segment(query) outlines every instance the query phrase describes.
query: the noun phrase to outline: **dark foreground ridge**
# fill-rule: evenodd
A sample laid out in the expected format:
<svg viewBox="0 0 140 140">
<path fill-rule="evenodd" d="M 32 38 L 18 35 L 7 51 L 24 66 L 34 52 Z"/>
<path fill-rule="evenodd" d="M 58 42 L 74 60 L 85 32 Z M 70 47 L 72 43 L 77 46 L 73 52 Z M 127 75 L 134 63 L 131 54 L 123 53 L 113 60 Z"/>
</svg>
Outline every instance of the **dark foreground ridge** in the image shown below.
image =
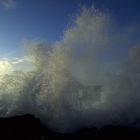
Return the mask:
<svg viewBox="0 0 140 140">
<path fill-rule="evenodd" d="M 0 121 L 0 140 L 7 140 L 5 139 L 12 140 L 49 140 L 58 139 L 65 140 L 82 139 L 89 140 L 87 139 L 100 140 L 117 140 L 121 139 L 128 140 L 140 140 L 140 130 L 138 129 L 122 127 L 118 126 L 119 127 L 108 126 L 104 127 L 101 129 L 100 130 L 96 128 L 84 129 L 79 130 L 79 131 L 72 134 L 68 134 L 57 133 L 50 130 L 42 126 L 39 119 L 35 118 L 33 115 L 27 114 L 27 115 L 11 117 L 12 118 L 1 118 Z"/>
</svg>

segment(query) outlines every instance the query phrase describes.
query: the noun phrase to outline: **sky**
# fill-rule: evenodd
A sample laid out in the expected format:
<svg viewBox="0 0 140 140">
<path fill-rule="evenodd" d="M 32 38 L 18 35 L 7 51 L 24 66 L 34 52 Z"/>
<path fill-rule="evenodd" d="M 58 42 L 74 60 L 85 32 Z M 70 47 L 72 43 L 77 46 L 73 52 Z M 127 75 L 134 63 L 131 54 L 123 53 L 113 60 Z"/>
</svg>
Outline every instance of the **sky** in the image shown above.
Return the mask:
<svg viewBox="0 0 140 140">
<path fill-rule="evenodd" d="M 81 5 L 88 6 L 94 4 L 96 8 L 103 9 L 108 9 L 110 12 L 119 22 L 118 24 L 122 25 L 128 23 L 132 21 L 134 21 L 138 23 L 140 20 L 140 15 L 139 17 L 140 9 L 140 1 L 138 0 L 52 0 L 0 0 L 0 57 L 15 57 L 15 55 L 18 55 L 17 51 L 19 47 L 20 47 L 23 41 L 28 40 L 40 39 L 41 40 L 46 41 L 51 44 L 57 40 L 61 39 L 62 36 L 64 31 L 67 27 L 71 21 L 72 17 L 78 10 L 78 9 Z"/>
</svg>

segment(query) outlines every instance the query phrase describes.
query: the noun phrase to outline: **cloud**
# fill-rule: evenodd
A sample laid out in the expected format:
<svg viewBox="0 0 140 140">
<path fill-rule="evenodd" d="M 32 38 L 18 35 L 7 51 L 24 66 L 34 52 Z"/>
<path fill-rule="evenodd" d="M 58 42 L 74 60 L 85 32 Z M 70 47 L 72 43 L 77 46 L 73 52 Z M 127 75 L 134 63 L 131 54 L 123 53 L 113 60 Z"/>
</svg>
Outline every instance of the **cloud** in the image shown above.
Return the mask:
<svg viewBox="0 0 140 140">
<path fill-rule="evenodd" d="M 6 8 L 9 9 L 15 8 L 16 6 L 16 1 L 14 0 L 1 0 L 2 5 Z"/>
<path fill-rule="evenodd" d="M 0 73 L 3 73 L 0 75 L 9 74 L 11 72 L 18 70 L 21 70 L 23 68 L 27 70 L 29 70 L 31 67 L 32 60 L 27 56 L 24 56 L 20 58 L 16 57 L 11 58 L 1 57 L 0 60 L 0 69 L 1 67 Z"/>
<path fill-rule="evenodd" d="M 12 64 L 15 64 L 13 65 L 23 63 L 27 60 L 23 58 L 14 58 L 16 59 L 12 60 Z"/>
<path fill-rule="evenodd" d="M 24 56 L 20 58 L 16 57 L 11 58 L 5 57 L 1 57 L 0 60 L 7 61 L 14 65 L 26 62 L 26 61 L 30 61 L 27 59 L 30 59 L 26 56 Z"/>
</svg>

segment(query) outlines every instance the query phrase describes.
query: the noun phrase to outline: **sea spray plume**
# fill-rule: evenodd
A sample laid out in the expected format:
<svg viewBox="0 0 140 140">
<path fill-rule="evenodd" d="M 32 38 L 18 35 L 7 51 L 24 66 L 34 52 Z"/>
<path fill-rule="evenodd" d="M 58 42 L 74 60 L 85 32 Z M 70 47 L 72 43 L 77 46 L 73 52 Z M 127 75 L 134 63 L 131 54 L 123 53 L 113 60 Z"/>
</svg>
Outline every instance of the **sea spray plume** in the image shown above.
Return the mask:
<svg viewBox="0 0 140 140">
<path fill-rule="evenodd" d="M 43 109 L 43 114 L 45 113 L 50 115 L 50 119 L 52 119 L 48 122 L 55 124 L 57 126 L 62 126 L 63 123 L 63 126 L 68 123 L 69 125 L 68 119 L 70 119 L 68 115 L 69 115 L 68 108 L 66 109 L 64 102 L 66 102 L 65 99 L 65 94 L 69 94 L 67 92 L 68 86 L 70 86 L 71 75 L 69 66 L 70 67 L 71 66 L 70 61 L 70 52 L 69 48 L 66 47 L 61 44 L 57 43 L 48 54 L 48 65 L 43 74 L 43 82 L 42 87 L 37 99 L 38 103 L 40 104 Z"/>
<path fill-rule="evenodd" d="M 92 7 L 93 8 L 84 8 L 80 14 L 76 17 L 74 25 L 70 27 L 65 31 L 63 39 L 51 46 L 48 46 L 47 43 L 37 41 L 29 43 L 25 43 L 24 45 L 27 49 L 27 56 L 31 63 L 32 69 L 30 72 L 24 71 L 17 71 L 4 76 L 0 84 L 0 116 L 8 116 L 26 113 L 32 113 L 40 117 L 44 124 L 48 125 L 49 127 L 58 131 L 68 132 L 82 127 L 90 127 L 94 126 L 99 127 L 110 124 L 115 125 L 119 124 L 124 125 L 130 124 L 132 125 L 139 124 L 139 117 L 140 111 L 136 109 L 139 104 L 139 47 L 134 48 L 129 52 L 134 52 L 130 55 L 123 56 L 128 60 L 123 60 L 118 67 L 115 68 L 120 72 L 116 74 L 116 70 L 110 73 L 103 67 L 108 63 L 106 57 L 109 53 L 107 49 L 111 49 L 107 45 L 115 46 L 119 40 L 114 42 L 114 36 L 109 34 L 112 29 L 110 19 L 107 13 L 101 12 Z M 112 60 L 110 68 L 114 66 Z M 133 112 L 131 112 L 129 108 L 132 108 Z"/>
<path fill-rule="evenodd" d="M 128 56 L 121 64 L 121 71 L 119 75 L 113 78 L 115 78 L 116 79 L 111 81 L 115 81 L 111 84 L 110 85 L 110 94 L 107 94 L 106 97 L 106 101 L 108 101 L 108 103 L 106 103 L 107 109 L 113 114 L 115 114 L 111 120 L 112 120 L 117 124 L 119 124 L 129 126 L 138 126 L 139 128 L 139 121 L 140 113 L 138 109 L 140 98 L 139 91 L 140 93 L 139 83 L 140 79 L 139 75 L 140 71 L 140 63 L 139 59 L 140 55 L 140 46 L 138 45 L 135 47 L 130 48 Z"/>
<path fill-rule="evenodd" d="M 108 47 L 109 37 L 109 16 L 107 13 L 101 12 L 94 8 L 95 7 L 87 8 L 83 7 L 81 12 L 77 16 L 75 20 L 74 18 L 74 25 L 66 30 L 64 34 L 63 42 L 65 46 L 71 48 L 72 52 L 73 53 L 71 58 L 73 62 L 71 67 L 74 71 L 73 73 L 75 77 L 79 78 L 80 82 L 84 84 L 93 85 L 101 84 L 99 83 L 103 80 L 100 80 L 102 72 L 101 73 L 100 68 L 103 62 L 101 56 L 104 55 L 105 51 Z"/>
<path fill-rule="evenodd" d="M 45 43 L 32 43 L 26 46 L 31 46 L 31 50 L 29 47 L 29 56 L 33 63 L 34 71 L 34 78 L 30 78 L 30 76 L 27 72 L 26 75 L 27 79 L 24 81 L 26 85 L 20 85 L 22 90 L 20 91 L 20 95 L 18 99 L 19 102 L 14 103 L 20 107 L 21 112 L 31 111 L 26 109 L 29 108 L 36 107 L 36 113 L 41 116 L 42 120 L 60 131 L 65 131 L 68 129 L 75 129 L 81 126 L 88 125 L 91 121 L 96 122 L 101 112 L 98 106 L 102 100 L 101 101 L 102 90 L 101 90 L 103 82 L 100 76 L 104 77 L 103 71 L 99 71 L 99 66 L 103 63 L 100 58 L 100 56 L 104 51 L 107 45 L 108 41 L 108 16 L 105 14 L 94 9 L 95 8 L 88 9 L 84 8 L 82 12 L 76 19 L 75 26 L 68 29 L 65 32 L 63 40 L 57 43 L 49 49 Z M 98 86 L 100 90 L 96 90 L 94 86 Z M 26 97 L 28 97 L 28 102 L 27 104 Z M 78 126 L 74 128 L 75 124 Z M 88 89 L 91 89 L 89 93 Z M 28 82 L 26 80 L 29 79 Z"/>
<path fill-rule="evenodd" d="M 97 59 L 97 54 L 106 47 L 102 46 L 107 43 L 107 32 L 105 32 L 107 23 L 108 22 L 105 15 L 99 12 L 99 13 L 94 9 L 84 9 L 81 15 L 78 16 L 76 20 L 75 26 L 68 29 L 65 33 L 63 41 L 56 43 L 48 54 L 48 67 L 46 70 L 45 76 L 46 80 L 45 85 L 39 96 L 39 99 L 44 99 L 40 101 L 41 105 L 45 101 L 48 106 L 48 102 L 53 102 L 49 104 L 52 111 L 47 114 L 55 114 L 51 117 L 52 121 L 54 116 L 55 123 L 60 124 L 60 127 L 64 127 L 64 124 L 69 123 L 66 125 L 71 125 L 71 121 L 73 121 L 72 116 L 76 114 L 80 111 L 80 112 L 84 112 L 85 109 L 94 108 L 94 103 L 87 103 L 90 101 L 95 100 L 96 96 L 96 92 L 94 97 L 91 92 L 92 98 L 87 99 L 88 102 L 80 100 L 80 96 L 88 93 L 82 85 L 85 81 L 90 81 L 89 76 L 93 75 L 94 79 L 94 84 L 93 83 L 93 79 L 90 85 L 98 85 L 97 80 L 97 66 L 98 68 Z M 78 75 L 75 68 L 78 64 L 82 66 L 87 69 L 82 75 Z M 86 103 L 82 106 L 77 105 L 81 102 L 85 102 Z M 88 73 L 89 75 L 82 77 L 84 73 Z M 88 70 L 90 70 L 95 72 L 89 73 Z M 84 78 L 82 80 L 77 78 Z M 70 110 L 68 111 L 68 106 Z M 46 111 L 51 109 L 46 109 Z M 62 119 L 62 124 L 60 123 Z M 71 110 L 73 110 L 73 115 L 72 112 Z M 96 37 L 100 36 L 100 38 Z M 65 104 L 67 107 L 66 109 Z"/>
<path fill-rule="evenodd" d="M 114 41 L 114 37 L 109 35 L 109 22 L 108 16 L 93 9 L 84 9 L 84 11 L 77 17 L 76 21 L 75 26 L 70 28 L 65 32 L 63 40 L 52 47 L 48 54 L 48 69 L 45 70 L 44 75 L 44 83 L 38 96 L 37 101 L 41 105 L 43 109 L 41 112 L 44 117 L 42 118 L 50 118 L 50 123 L 54 128 L 58 128 L 59 132 L 60 130 L 66 131 L 67 129 L 74 128 L 74 124 L 77 125 L 81 126 L 80 123 L 84 126 L 91 125 L 101 126 L 107 124 L 122 124 L 124 125 L 128 123 L 124 122 L 125 118 L 123 114 L 128 110 L 128 104 L 133 105 L 126 99 L 131 98 L 132 92 L 126 92 L 124 87 L 128 85 L 124 77 L 129 77 L 129 75 L 125 76 L 125 68 L 123 66 L 118 68 L 120 72 L 119 76 L 114 73 L 113 77 L 109 75 L 106 77 L 104 69 L 100 69 L 103 63 L 105 63 L 104 58 L 105 49 L 107 48 L 108 43 L 114 45 L 111 41 L 112 37 Z M 94 87 L 90 94 L 84 89 L 90 85 L 95 86 L 99 84 L 102 90 L 97 92 Z M 127 88 L 133 91 L 133 88 Z M 129 118 L 129 112 L 126 118 Z M 83 96 L 87 97 L 82 100 Z M 77 117 L 79 121 L 75 121 Z M 132 120 L 128 122 L 132 123 Z M 98 93 L 98 98 L 96 96 Z"/>
<path fill-rule="evenodd" d="M 75 84 L 71 82 L 72 78 L 70 73 L 70 69 L 69 67 L 71 66 L 70 61 L 70 49 L 59 43 L 56 43 L 54 47 L 47 50 L 45 49 L 46 45 L 44 44 L 40 45 L 40 43 L 31 43 L 33 44 L 28 45 L 33 47 L 29 48 L 29 55 L 33 61 L 35 68 L 34 70 L 36 74 L 36 76 L 39 81 L 35 82 L 35 80 L 33 84 L 35 87 L 37 82 L 38 85 L 39 83 L 38 92 L 35 97 L 36 97 L 36 101 L 38 108 L 38 112 L 45 120 L 48 124 L 51 123 L 51 125 L 59 126 L 59 128 L 62 124 L 65 125 L 70 124 L 68 120 L 70 119 L 69 112 L 67 107 L 66 109 L 64 102 L 67 102 L 65 97 L 64 96 L 68 91 L 68 86 L 70 86 L 70 82 L 73 84 Z M 61 127 L 66 128 L 66 125 Z"/>
<path fill-rule="evenodd" d="M 17 109 L 17 102 L 22 90 L 23 90 L 25 83 L 25 76 L 23 72 L 18 72 L 16 71 L 12 73 L 8 75 L 8 74 L 3 76 L 0 83 L 0 102 L 1 106 L 0 113 L 1 116 L 5 116 L 11 114 L 12 110 L 13 112 L 16 107 Z"/>
</svg>

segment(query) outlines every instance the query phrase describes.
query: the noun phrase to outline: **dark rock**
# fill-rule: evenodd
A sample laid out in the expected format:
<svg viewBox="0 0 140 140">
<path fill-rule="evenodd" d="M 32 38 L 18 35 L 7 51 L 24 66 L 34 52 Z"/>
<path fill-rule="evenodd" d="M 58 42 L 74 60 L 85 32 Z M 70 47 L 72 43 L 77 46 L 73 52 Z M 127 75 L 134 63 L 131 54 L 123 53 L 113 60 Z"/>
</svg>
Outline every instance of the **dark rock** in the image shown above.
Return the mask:
<svg viewBox="0 0 140 140">
<path fill-rule="evenodd" d="M 27 115 L 11 117 L 12 118 L 1 118 L 0 121 L 0 140 L 7 140 L 5 139 L 12 140 L 40 140 L 41 135 L 40 132 L 40 123 L 39 119 L 36 118 L 32 115 L 27 114 Z"/>
<path fill-rule="evenodd" d="M 55 140 L 59 139 L 64 140 L 73 140 L 78 139 L 83 140 L 81 139 L 87 140 L 91 139 L 96 140 L 117 140 L 121 139 L 130 140 L 140 140 L 140 129 L 136 129 L 131 127 L 115 126 L 105 126 L 100 129 L 95 128 L 97 127 L 87 128 L 82 128 L 78 131 L 71 133 L 63 133 L 55 132 L 51 130 L 46 128 L 45 126 L 41 125 L 40 121 L 32 115 L 27 114 L 27 115 L 11 117 L 12 118 L 1 118 L 0 121 L 0 140 L 7 140 L 5 139 L 12 140 L 51 140 L 55 139 Z"/>
</svg>

